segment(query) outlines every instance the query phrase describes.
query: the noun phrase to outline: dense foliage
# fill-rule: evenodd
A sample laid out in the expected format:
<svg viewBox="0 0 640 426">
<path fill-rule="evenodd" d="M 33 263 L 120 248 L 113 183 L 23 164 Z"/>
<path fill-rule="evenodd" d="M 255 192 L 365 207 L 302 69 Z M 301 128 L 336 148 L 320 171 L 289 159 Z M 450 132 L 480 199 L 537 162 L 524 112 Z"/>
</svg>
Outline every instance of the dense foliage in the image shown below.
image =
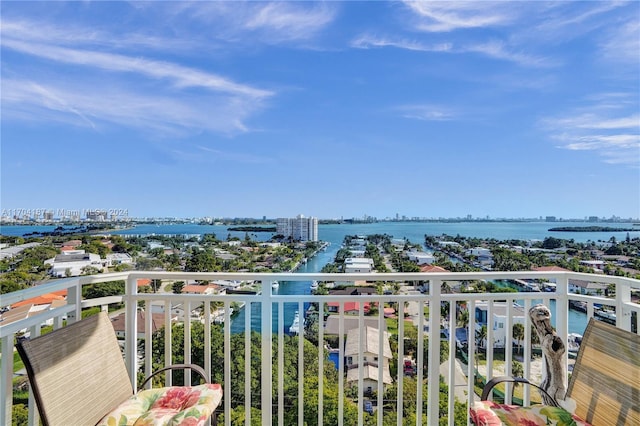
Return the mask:
<svg viewBox="0 0 640 426">
<path fill-rule="evenodd" d="M 230 339 L 231 373 L 225 380 L 224 369 L 223 330 L 221 326 L 211 326 L 211 363 L 212 381 L 221 384 L 231 392 L 231 425 L 244 425 L 246 403 L 250 394 L 251 401 L 252 421 L 260 421 L 261 390 L 260 375 L 262 364 L 261 335 L 252 332 L 250 336 L 250 353 L 245 353 L 245 334 L 232 334 Z M 318 348 L 307 340 L 303 341 L 303 366 L 298 363 L 298 337 L 284 336 L 283 365 L 284 424 L 298 424 L 298 385 L 301 379 L 303 384 L 304 424 L 316 425 L 318 418 Z M 338 371 L 325 353 L 323 368 L 323 424 L 338 424 Z M 416 390 L 418 385 L 413 377 L 404 377 L 403 424 L 416 424 Z M 191 326 L 191 362 L 204 366 L 204 325 L 194 322 Z M 384 425 L 397 424 L 397 386 L 391 385 L 386 388 L 384 395 Z M 181 324 L 172 326 L 172 363 L 184 362 L 184 330 Z M 352 388 L 347 388 L 343 402 L 345 424 L 357 424 L 357 404 L 350 396 L 358 393 Z M 164 367 L 164 329 L 153 335 L 153 370 Z M 277 337 L 273 337 L 273 356 L 271 362 L 273 378 L 273 406 L 277 406 L 278 386 L 278 355 L 279 351 Z M 444 417 L 446 423 L 448 395 L 446 385 L 440 384 L 440 422 Z M 249 396 L 245 393 L 246 358 L 248 354 L 251 373 Z M 466 406 L 456 402 L 456 421 L 466 419 Z M 173 372 L 173 383 L 183 383 L 183 372 Z M 427 380 L 423 382 L 423 409 L 426 413 Z M 365 415 L 365 425 L 376 424 L 375 416 Z M 273 423 L 277 424 L 277 412 L 273 412 Z M 446 346 L 440 356 L 444 357 L 448 350 Z M 219 415 L 219 421 L 224 421 L 224 415 Z"/>
</svg>

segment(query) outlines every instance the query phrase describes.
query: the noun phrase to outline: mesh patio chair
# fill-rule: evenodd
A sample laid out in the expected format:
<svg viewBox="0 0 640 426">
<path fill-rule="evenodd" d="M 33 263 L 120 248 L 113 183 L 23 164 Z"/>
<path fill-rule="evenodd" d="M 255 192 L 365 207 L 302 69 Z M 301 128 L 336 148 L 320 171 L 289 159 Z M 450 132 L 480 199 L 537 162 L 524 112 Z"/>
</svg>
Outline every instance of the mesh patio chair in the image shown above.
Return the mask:
<svg viewBox="0 0 640 426">
<path fill-rule="evenodd" d="M 487 383 L 482 394 L 481 401 L 476 402 L 471 410 L 471 416 L 476 425 L 524 424 L 516 422 L 526 419 L 530 425 L 563 424 L 570 425 L 590 424 L 594 426 L 629 425 L 640 425 L 640 336 L 591 318 L 586 328 L 570 380 L 565 399 L 574 400 L 576 407 L 573 415 L 560 407 L 558 402 L 554 401 L 556 406 L 539 405 L 528 407 L 520 407 L 487 401 L 493 392 L 493 387 L 503 381 L 529 384 L 525 378 L 496 378 Z"/>
<path fill-rule="evenodd" d="M 17 343 L 17 349 L 25 365 L 31 387 L 43 425 L 94 425 L 98 424 L 131 425 L 138 421 L 144 424 L 191 425 L 203 425 L 211 416 L 222 399 L 222 390 L 220 384 L 210 384 L 203 369 L 196 365 L 178 364 L 158 370 L 143 383 L 142 387 L 153 377 L 160 372 L 178 368 L 196 371 L 203 379 L 205 384 L 187 387 L 177 386 L 144 390 L 134 393 L 114 330 L 107 313 L 102 313 L 79 321 L 45 335 Z"/>
</svg>

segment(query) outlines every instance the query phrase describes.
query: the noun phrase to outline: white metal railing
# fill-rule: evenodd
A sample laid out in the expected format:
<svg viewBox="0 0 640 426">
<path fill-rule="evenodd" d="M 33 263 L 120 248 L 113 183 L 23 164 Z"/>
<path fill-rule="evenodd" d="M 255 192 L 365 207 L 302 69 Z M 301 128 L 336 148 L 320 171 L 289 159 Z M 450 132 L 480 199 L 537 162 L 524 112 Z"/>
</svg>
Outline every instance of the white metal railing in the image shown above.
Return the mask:
<svg viewBox="0 0 640 426">
<path fill-rule="evenodd" d="M 0 326 L 0 336 L 2 349 L 0 423 L 10 424 L 13 401 L 13 355 L 15 338 L 26 330 L 32 337 L 40 335 L 41 324 L 52 320 L 55 329 L 80 318 L 82 308 L 121 300 L 125 306 L 126 329 L 124 342 L 126 363 L 134 389 L 137 384 L 136 373 L 142 361 L 147 376 L 151 371 L 153 343 L 151 333 L 152 315 L 145 315 L 144 353 L 139 353 L 137 326 L 139 304 L 149 313 L 153 302 L 164 305 L 164 357 L 166 365 L 172 363 L 171 306 L 183 304 L 184 362 L 190 362 L 192 350 L 191 321 L 186 321 L 192 308 L 203 305 L 204 318 L 203 366 L 208 374 L 212 374 L 211 339 L 212 317 L 211 302 L 224 303 L 223 348 L 223 404 L 219 409 L 224 415 L 224 424 L 231 425 L 231 410 L 239 406 L 261 408 L 261 424 L 282 424 L 292 415 L 286 402 L 292 398 L 283 391 L 285 362 L 284 345 L 286 331 L 285 310 L 293 306 L 300 314 L 300 325 L 302 333 L 305 303 L 318 303 L 321 314 L 328 303 L 338 302 L 338 335 L 346 336 L 348 318 L 356 318 L 360 326 L 359 341 L 363 342 L 365 320 L 372 318 L 378 329 L 387 329 L 382 307 L 387 303 L 394 303 L 399 307 L 409 306 L 409 313 L 397 308 L 397 347 L 392 355 L 397 362 L 397 372 L 393 378 L 397 389 L 395 398 L 385 398 L 382 369 L 378 369 L 375 386 L 374 419 L 380 425 L 386 416 L 392 416 L 398 425 L 404 424 L 405 414 L 415 415 L 416 424 L 438 424 L 440 415 L 447 415 L 450 426 L 454 424 L 455 399 L 468 404 L 476 398 L 474 385 L 476 341 L 474 332 L 469 332 L 467 345 L 456 350 L 456 306 L 464 304 L 469 312 L 467 330 L 476 330 L 475 307 L 486 304 L 489 325 L 496 311 L 506 309 L 505 342 L 513 342 L 514 310 L 524 308 L 525 342 L 531 339 L 528 311 L 534 303 L 541 302 L 551 306 L 558 334 L 566 340 L 569 328 L 569 300 L 586 302 L 586 317 L 592 317 L 598 305 L 610 306 L 616 313 L 616 326 L 637 332 L 640 305 L 631 302 L 631 291 L 640 289 L 640 281 L 621 277 L 565 272 L 518 272 L 345 274 L 128 272 L 62 279 L 18 292 L 2 295 L 0 306 L 10 306 L 17 302 L 54 291 L 67 289 L 67 305 Z M 318 356 L 316 360 L 305 358 L 304 339 L 297 339 L 297 392 L 295 396 L 298 424 L 303 424 L 306 409 L 317 412 L 317 424 L 325 424 L 324 374 L 331 364 L 326 364 L 325 339 L 329 336 L 321 325 L 317 330 Z M 430 283 L 426 294 L 419 293 L 351 296 L 325 295 L 281 295 L 272 292 L 271 283 L 276 280 L 280 282 L 309 282 L 314 281 L 348 283 L 365 280 L 376 283 L 403 283 L 414 288 L 420 283 Z M 137 292 L 137 280 L 143 278 L 169 280 L 225 280 L 262 282 L 264 290 L 259 294 L 200 295 Z M 337 419 L 339 425 L 356 423 L 363 426 L 367 415 L 363 409 L 366 379 L 363 367 L 357 371 L 357 395 L 353 397 L 346 376 L 344 339 L 338 339 L 337 386 Z M 554 281 L 557 286 L 554 293 L 441 293 L 442 284 L 497 279 L 541 279 Z M 241 378 L 231 374 L 235 353 L 231 354 L 231 306 L 233 302 L 246 304 L 240 316 L 244 315 L 244 383 L 237 383 Z M 416 365 L 415 413 L 403 413 L 403 402 L 408 381 L 403 372 L 403 363 L 409 345 L 415 346 L 414 360 Z M 110 281 L 126 280 L 125 294 L 111 299 L 82 300 L 82 286 Z M 449 384 L 447 413 L 439 413 L 439 379 L 441 374 L 440 353 L 441 348 L 440 329 L 443 323 L 448 330 L 449 355 L 443 364 L 445 381 Z M 615 288 L 615 298 L 568 293 L 569 281 L 574 279 L 611 285 Z M 253 320 L 260 325 L 260 378 L 252 377 L 252 346 L 251 333 Z M 305 396 L 305 371 L 309 368 L 317 369 L 317 405 L 311 409 Z M 523 343 L 524 377 L 531 378 L 532 345 Z M 495 374 L 494 351 L 486 350 L 486 380 Z M 463 377 L 456 373 L 459 369 L 455 354 L 464 352 L 468 360 Z M 505 350 L 504 374 L 512 374 L 513 351 Z M 29 402 L 29 424 L 37 424 L 37 413 L 31 396 Z M 365 302 L 379 305 L 377 315 L 365 315 Z M 346 315 L 345 303 L 360 302 L 356 314 Z M 383 360 L 384 336 L 379 333 L 377 360 Z M 493 342 L 497 331 L 488 325 L 486 341 Z M 245 425 L 252 422 L 252 410 L 244 410 Z M 235 395 L 230 392 L 236 385 L 244 389 L 244 395 Z M 448 316 L 442 318 L 440 306 L 450 307 Z M 418 329 L 410 334 L 406 320 L 410 320 Z M 359 351 L 357 365 L 364 366 L 364 353 Z M 260 384 L 259 396 L 251 386 L 256 379 Z M 523 398 L 527 404 L 531 397 L 526 389 Z M 462 387 L 467 394 L 460 398 L 458 388 Z M 426 336 L 433 336 L 424 348 Z M 278 331 L 271 331 L 275 321 Z"/>
</svg>

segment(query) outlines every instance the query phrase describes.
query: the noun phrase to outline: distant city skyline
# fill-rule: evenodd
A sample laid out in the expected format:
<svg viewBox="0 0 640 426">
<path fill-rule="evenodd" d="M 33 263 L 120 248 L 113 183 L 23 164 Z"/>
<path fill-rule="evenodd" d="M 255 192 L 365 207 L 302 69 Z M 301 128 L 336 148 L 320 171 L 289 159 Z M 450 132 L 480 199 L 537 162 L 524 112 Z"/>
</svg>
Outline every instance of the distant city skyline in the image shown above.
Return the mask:
<svg viewBox="0 0 640 426">
<path fill-rule="evenodd" d="M 356 218 L 541 218 L 640 218 L 640 2 L 567 1 L 469 2 L 28 2 L 3 2 L 0 31 L 1 79 L 0 207 L 5 211 L 48 209 L 126 211 L 129 217 L 223 218 L 246 217 L 294 217 L 300 213 L 321 219 Z"/>
<path fill-rule="evenodd" d="M 238 221 L 247 220 L 276 222 L 281 220 L 290 221 L 294 220 L 347 221 L 466 221 L 537 221 L 554 222 L 559 221 L 614 222 L 635 222 L 640 221 L 640 217 L 623 217 L 615 215 L 605 216 L 561 217 L 552 215 L 524 217 L 493 217 L 489 216 L 477 217 L 470 215 L 452 217 L 416 216 L 402 215 L 398 213 L 394 216 L 378 217 L 364 214 L 360 216 L 318 217 L 311 215 L 298 214 L 290 217 L 269 217 L 265 215 L 222 216 L 209 215 L 203 216 L 165 216 L 161 215 L 145 216 L 129 216 L 128 211 L 124 209 L 111 211 L 104 209 L 78 210 L 72 209 L 3 209 L 0 213 L 0 222 L 5 224 L 28 222 L 42 223 L 61 222 L 110 222 L 127 221 L 136 222 L 153 220 L 158 221 L 168 220 L 179 221 L 216 222 L 234 220 Z"/>
</svg>

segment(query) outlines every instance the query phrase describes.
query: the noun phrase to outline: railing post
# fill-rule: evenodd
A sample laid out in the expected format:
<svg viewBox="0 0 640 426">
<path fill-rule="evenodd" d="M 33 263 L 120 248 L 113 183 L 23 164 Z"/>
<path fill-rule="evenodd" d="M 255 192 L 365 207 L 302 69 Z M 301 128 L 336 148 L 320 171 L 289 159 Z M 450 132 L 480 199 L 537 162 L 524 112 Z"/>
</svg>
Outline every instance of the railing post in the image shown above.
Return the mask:
<svg viewBox="0 0 640 426">
<path fill-rule="evenodd" d="M 72 303 L 75 305 L 75 309 L 67 313 L 67 324 L 71 324 L 81 319 L 81 309 L 82 289 L 82 285 L 80 279 L 76 279 L 76 285 L 67 289 L 67 304 Z"/>
<path fill-rule="evenodd" d="M 568 277 L 565 275 L 559 279 L 556 288 L 556 322 L 556 333 L 561 337 L 567 346 L 568 344 L 568 319 L 569 321 L 568 312 Z M 562 364 L 568 366 L 569 354 L 568 348 L 564 351 Z"/>
<path fill-rule="evenodd" d="M 128 372 L 129 373 L 133 389 L 137 389 L 137 306 L 137 302 L 134 296 L 137 291 L 137 279 L 129 275 L 126 281 L 124 301 L 125 299 L 125 359 Z"/>
<path fill-rule="evenodd" d="M 630 285 L 624 285 L 621 280 L 617 280 L 616 285 L 616 326 L 623 329 L 627 331 L 631 331 L 631 311 L 627 310 L 625 306 L 626 304 L 631 302 L 631 290 Z"/>
<path fill-rule="evenodd" d="M 440 340 L 439 335 L 440 331 L 440 314 L 441 290 L 442 280 L 438 279 L 431 279 L 429 287 L 429 345 L 428 352 L 429 356 L 428 369 L 428 403 L 427 416 L 429 425 L 439 425 L 439 419 L 438 412 L 439 410 L 439 388 L 440 366 Z M 424 310 L 418 314 L 424 317 Z"/>
<path fill-rule="evenodd" d="M 271 296 L 272 290 L 271 281 L 267 280 L 262 280 L 261 327 L 262 354 L 261 391 L 262 424 L 267 425 L 272 423 L 272 394 L 273 390 L 272 379 L 272 360 L 273 352 L 271 334 L 272 336 L 272 313 Z"/>
<path fill-rule="evenodd" d="M 0 423 L 8 425 L 12 423 L 13 391 L 13 385 L 12 381 L 13 375 L 13 356 L 4 356 L 2 360 L 1 367 L 2 382 L 0 386 L 1 392 L 3 399 L 0 404 Z M 1 342 L 0 342 L 2 354 L 13 354 L 13 348 L 14 334 L 2 337 Z"/>
</svg>

